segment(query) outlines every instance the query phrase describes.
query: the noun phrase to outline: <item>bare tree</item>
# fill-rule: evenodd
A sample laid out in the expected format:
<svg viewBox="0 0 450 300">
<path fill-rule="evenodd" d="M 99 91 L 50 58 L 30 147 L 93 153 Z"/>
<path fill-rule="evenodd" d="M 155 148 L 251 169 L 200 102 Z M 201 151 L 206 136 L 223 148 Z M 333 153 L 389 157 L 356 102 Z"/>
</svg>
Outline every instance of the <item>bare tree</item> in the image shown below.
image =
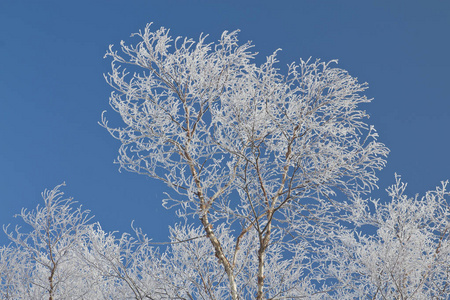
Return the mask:
<svg viewBox="0 0 450 300">
<path fill-rule="evenodd" d="M 373 127 L 364 122 L 365 112 L 357 108 L 358 104 L 370 102 L 362 93 L 368 85 L 359 83 L 345 71 L 331 66 L 336 62 L 302 61 L 288 65 L 286 76 L 282 76 L 276 66 L 276 51 L 259 67 L 252 61 L 256 56 L 249 43 L 238 45 L 237 31 L 223 33 L 218 43 L 206 43 L 204 34 L 196 42 L 186 38 L 171 38 L 167 29 L 161 28 L 153 32 L 149 26 L 135 35 L 141 39 L 135 46 L 128 46 L 122 41 L 120 54 L 111 47 L 106 56 L 112 57 L 112 72 L 104 77 L 115 90 L 110 97 L 110 106 L 119 113 L 126 126 L 112 127 L 103 115 L 101 123 L 121 144 L 117 161 L 122 169 L 147 175 L 165 182 L 176 194 L 163 201 L 166 208 L 178 204 L 180 216 L 194 215 L 198 217 L 229 282 L 229 293 L 232 299 L 239 299 L 237 259 L 241 254 L 241 245 L 248 235 L 257 240 L 256 273 L 251 273 L 257 299 L 268 297 L 267 274 L 267 255 L 270 245 L 277 245 L 287 252 L 293 251 L 301 240 L 313 242 L 325 238 L 329 229 L 339 218 L 339 212 L 344 206 L 335 198 L 337 190 L 348 196 L 369 191 L 377 185 L 375 171 L 383 167 L 388 150 L 384 145 L 376 141 L 377 135 Z M 222 223 L 235 230 L 231 240 L 232 250 L 217 237 L 217 230 Z M 311 264 L 305 261 L 304 269 L 311 268 Z"/>
</svg>

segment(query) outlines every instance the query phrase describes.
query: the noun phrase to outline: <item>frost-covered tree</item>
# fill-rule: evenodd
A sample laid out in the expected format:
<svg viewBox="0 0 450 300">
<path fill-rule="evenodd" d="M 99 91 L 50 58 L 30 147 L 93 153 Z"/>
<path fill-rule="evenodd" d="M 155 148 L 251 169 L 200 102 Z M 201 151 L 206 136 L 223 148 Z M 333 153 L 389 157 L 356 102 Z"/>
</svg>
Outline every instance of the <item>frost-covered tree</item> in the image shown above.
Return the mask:
<svg viewBox="0 0 450 300">
<path fill-rule="evenodd" d="M 88 211 L 76 206 L 76 202 L 71 198 L 64 198 L 60 185 L 51 190 L 47 190 L 42 194 L 44 202 L 43 206 L 38 205 L 35 210 L 29 211 L 22 209 L 21 213 L 15 216 L 20 219 L 20 223 L 10 232 L 7 225 L 4 230 L 12 243 L 0 248 L 0 299 L 44 300 L 74 299 L 147 299 L 136 294 L 126 277 L 117 276 L 122 272 L 134 274 L 133 266 L 152 272 L 156 267 L 150 270 L 136 259 L 132 267 L 123 261 L 123 253 L 134 257 L 144 253 L 148 260 L 156 261 L 149 255 L 151 248 L 147 248 L 145 244 L 135 248 L 136 242 L 125 234 L 119 239 L 114 238 L 114 233 L 105 233 L 98 224 L 88 223 L 91 219 Z M 121 271 L 112 272 L 110 268 L 125 264 L 126 272 Z M 26 225 L 28 230 L 26 231 L 19 225 Z M 146 286 L 151 290 L 154 286 Z M 139 251 L 142 247 L 146 251 Z"/>
<path fill-rule="evenodd" d="M 170 241 L 164 250 L 152 247 L 150 241 L 138 231 L 136 237 L 126 234 L 117 237 L 115 233 L 106 233 L 99 228 L 89 232 L 89 237 L 83 247 L 84 251 L 82 255 L 84 261 L 104 278 L 108 278 L 108 282 L 114 282 L 119 298 L 152 299 L 229 299 L 229 285 L 223 269 L 217 262 L 213 247 L 208 241 L 207 237 L 203 235 L 203 228 L 186 225 L 175 225 L 171 230 Z M 304 276 L 300 263 L 305 257 L 286 258 L 282 256 L 280 247 L 271 244 L 267 251 L 267 265 L 270 273 L 283 274 L 283 276 L 268 276 L 272 281 L 268 283 L 270 297 L 275 299 L 279 296 L 299 296 L 308 297 L 317 293 L 311 284 L 309 276 Z M 236 277 L 237 289 L 243 299 L 252 298 L 256 293 L 256 285 L 252 280 L 257 269 L 257 240 L 255 236 L 243 239 L 241 255 L 236 261 L 235 267 L 238 271 Z M 226 226 L 222 226 L 217 229 L 216 237 L 224 245 L 226 254 L 231 251 L 233 238 Z"/>
<path fill-rule="evenodd" d="M 105 232 L 98 223 L 89 223 L 88 212 L 76 207 L 73 199 L 63 199 L 59 185 L 51 191 L 44 192 L 44 206 L 29 212 L 24 209 L 18 216 L 21 220 L 20 224 L 31 225 L 30 230 L 25 234 L 18 224 L 15 233 L 7 234 L 13 242 L 9 245 L 0 248 L 0 294 L 2 299 L 139 299 L 229 299 L 229 285 L 223 269 L 217 262 L 214 249 L 203 232 L 203 228 L 184 224 L 171 227 L 168 245 L 164 249 L 154 248 L 147 236 L 138 229 L 134 229 L 134 235 Z M 288 258 L 282 256 L 281 249 L 278 245 L 270 245 L 266 251 L 268 272 L 284 276 L 270 276 L 268 293 L 273 299 L 280 295 L 314 295 L 315 290 L 302 270 L 303 252 L 299 249 L 294 257 Z M 251 280 L 256 271 L 258 245 L 254 230 L 252 235 L 246 235 L 242 240 L 241 249 L 235 263 L 237 288 L 243 298 L 251 298 L 256 292 L 256 284 Z M 224 253 L 230 253 L 233 248 L 233 237 L 225 223 L 216 228 L 216 237 L 224 245 Z"/>
<path fill-rule="evenodd" d="M 7 225 L 4 230 L 12 244 L 1 249 L 2 270 L 1 275 L 1 291 L 3 299 L 78 299 L 89 292 L 90 281 L 87 270 L 76 264 L 73 258 L 76 254 L 76 249 L 81 238 L 85 233 L 87 224 L 89 220 L 88 213 L 80 208 L 73 208 L 73 200 L 69 198 L 64 198 L 63 193 L 59 190 L 63 183 L 52 190 L 47 190 L 42 193 L 44 204 L 31 211 L 24 209 L 17 215 L 27 227 L 27 232 L 20 225 L 10 232 Z M 80 284 L 75 284 L 78 280 Z"/>
<path fill-rule="evenodd" d="M 163 28 L 153 31 L 150 25 L 136 35 L 140 40 L 134 47 L 121 42 L 121 54 L 111 48 L 106 55 L 112 58 L 112 71 L 104 77 L 115 90 L 110 96 L 110 105 L 122 118 L 124 125 L 112 126 L 104 115 L 101 123 L 121 144 L 117 161 L 122 169 L 147 175 L 165 182 L 173 191 L 163 203 L 167 207 L 178 205 L 180 216 L 194 215 L 198 218 L 229 283 L 229 294 L 232 299 L 242 298 L 244 291 L 240 290 L 238 260 L 242 257 L 244 240 L 255 239 L 257 249 L 255 255 L 247 258 L 252 260 L 252 267 L 246 275 L 255 288 L 254 297 L 261 299 L 270 297 L 270 284 L 287 275 L 273 273 L 268 269 L 270 248 L 276 245 L 284 255 L 294 256 L 299 245 L 305 248 L 321 246 L 339 217 L 339 211 L 344 208 L 338 200 L 337 192 L 345 196 L 368 192 L 377 185 L 375 171 L 384 166 L 388 149 L 376 140 L 376 130 L 363 121 L 368 116 L 358 108 L 358 104 L 371 102 L 362 94 L 368 85 L 359 83 L 344 70 L 332 66 L 336 61 L 324 62 L 308 60 L 289 64 L 284 76 L 277 67 L 276 51 L 259 66 L 254 61 L 256 53 L 252 52 L 250 43 L 238 44 L 237 32 L 224 32 L 217 43 L 207 43 L 204 34 L 196 41 L 185 38 L 172 39 L 167 29 Z M 230 237 L 225 244 L 218 237 L 218 228 L 228 228 Z M 302 262 L 303 271 L 313 268 L 313 263 L 306 258 Z"/>
<path fill-rule="evenodd" d="M 391 200 L 383 203 L 373 200 L 371 207 L 364 201 L 355 212 L 353 220 L 359 225 L 370 225 L 376 229 L 376 234 L 365 234 L 359 227 L 352 231 L 341 231 L 339 237 L 335 239 L 329 257 L 335 257 L 334 262 L 329 266 L 328 275 L 340 281 L 342 288 L 336 297 L 342 299 L 366 298 L 371 299 L 447 299 L 450 294 L 450 193 L 447 188 L 448 182 L 443 182 L 436 190 L 427 192 L 424 197 L 408 197 L 405 193 L 406 185 L 397 175 L 396 183 L 387 190 Z"/>
<path fill-rule="evenodd" d="M 25 224 L 33 224 L 29 233 L 17 235 L 10 233 L 10 238 L 18 242 L 0 248 L 0 294 L 2 299 L 182 299 L 230 299 L 229 285 L 223 265 L 218 264 L 214 248 L 205 234 L 203 227 L 184 224 L 175 225 L 170 230 L 169 242 L 162 248 L 153 247 L 150 239 L 138 229 L 134 229 L 134 235 L 104 232 L 98 223 L 89 224 L 87 212 L 75 207 L 75 203 L 72 199 L 48 201 L 49 197 L 62 196 L 59 186 L 44 195 L 45 208 L 38 207 L 32 212 L 23 211 L 19 216 Z M 449 231 L 450 211 L 450 194 L 447 190 L 447 182 L 419 199 L 407 197 L 404 192 L 406 186 L 397 178 L 397 183 L 387 190 L 392 200 L 383 204 L 378 201 L 372 201 L 372 206 L 358 199 L 351 218 L 358 227 L 327 231 L 331 233 L 314 256 L 307 252 L 301 243 L 297 243 L 290 256 L 286 256 L 283 247 L 278 243 L 271 243 L 266 250 L 266 299 L 446 299 L 449 293 L 450 251 Z M 258 271 L 259 242 L 256 229 L 242 237 L 235 261 L 237 291 L 242 299 L 253 299 L 258 288 L 253 279 Z M 231 229 L 225 222 L 214 230 L 226 256 L 233 254 L 235 238 Z M 376 226 L 377 232 L 371 235 L 364 234 L 359 227 L 363 225 Z M 37 220 L 44 224 L 60 224 L 63 226 L 39 226 L 29 220 Z M 49 239 L 47 232 L 52 232 L 51 236 L 60 238 Z M 318 279 L 326 282 L 317 286 Z M 54 229 L 41 231 L 45 227 Z M 45 244 L 49 247 L 36 247 Z M 32 241 L 24 237 L 33 237 Z M 55 264 L 51 264 L 52 256 Z"/>
</svg>

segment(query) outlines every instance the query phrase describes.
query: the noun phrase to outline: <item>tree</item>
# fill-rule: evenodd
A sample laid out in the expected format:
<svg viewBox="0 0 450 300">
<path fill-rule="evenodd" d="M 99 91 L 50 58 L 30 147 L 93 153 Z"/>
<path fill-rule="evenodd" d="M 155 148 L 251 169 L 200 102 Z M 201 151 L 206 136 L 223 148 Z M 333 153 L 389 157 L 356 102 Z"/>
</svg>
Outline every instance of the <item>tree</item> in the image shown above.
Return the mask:
<svg viewBox="0 0 450 300">
<path fill-rule="evenodd" d="M 46 220 L 48 224 L 73 224 L 51 232 L 66 232 L 58 235 L 73 243 L 50 243 L 56 264 L 51 267 L 48 249 L 34 246 L 48 243 L 48 236 L 42 233 L 40 226 L 33 226 L 27 236 L 34 237 L 32 242 L 22 238 L 18 242 L 0 248 L 0 294 L 2 299 L 132 299 L 229 299 L 229 286 L 222 267 L 218 267 L 214 248 L 204 234 L 204 228 L 185 224 L 172 227 L 166 250 L 151 247 L 151 241 L 137 228 L 134 235 L 104 232 L 98 223 L 88 224 L 89 218 L 86 211 L 74 207 L 75 203 L 72 199 L 50 202 L 44 197 L 46 206 L 27 213 L 23 210 L 19 216 L 26 224 L 30 220 Z M 357 199 L 350 217 L 358 227 L 343 227 L 331 233 L 326 244 L 320 248 L 320 254 L 313 257 L 314 265 L 310 272 L 305 272 L 305 259 L 312 259 L 302 248 L 303 244 L 297 245 L 296 256 L 285 257 L 279 244 L 272 243 L 266 251 L 266 292 L 269 299 L 353 299 L 357 298 L 386 299 L 445 299 L 448 294 L 450 261 L 449 218 L 450 193 L 446 189 L 448 182 L 443 182 L 441 187 L 429 192 L 422 198 L 410 198 L 403 194 L 406 187 L 398 177 L 396 183 L 387 190 L 393 201 L 384 203 L 372 200 L 372 210 L 366 201 Z M 254 229 L 243 237 L 236 261 L 236 279 L 238 294 L 244 299 L 250 299 L 256 294 L 257 286 L 252 280 L 258 269 L 257 252 L 259 248 L 257 234 Z M 222 224 L 214 230 L 227 255 L 233 251 L 234 239 L 227 224 Z M 368 235 L 361 229 L 362 225 L 371 225 L 378 229 L 376 234 Z M 43 195 L 62 195 L 58 187 Z M 320 286 L 313 284 L 321 278 L 329 284 Z M 78 212 L 83 212 L 85 217 L 80 219 Z M 76 226 L 77 230 L 62 230 Z M 10 234 L 10 239 L 18 239 Z M 80 220 L 85 220 L 80 227 Z"/>
<path fill-rule="evenodd" d="M 74 206 L 77 203 L 70 198 L 63 199 L 58 185 L 52 190 L 43 192 L 45 206 L 28 212 L 24 209 L 19 216 L 24 224 L 31 225 L 31 230 L 26 233 L 21 233 L 21 227 L 17 226 L 15 232 L 7 234 L 13 243 L 0 249 L 0 293 L 3 299 L 181 299 L 225 299 L 229 294 L 222 267 L 218 269 L 214 249 L 202 232 L 203 228 L 184 225 L 177 225 L 172 228 L 167 249 L 163 252 L 151 246 L 151 242 L 139 229 L 135 229 L 135 235 L 111 233 L 104 232 L 98 223 L 89 224 L 88 212 Z M 270 289 L 272 293 L 277 294 L 311 295 L 315 292 L 309 287 L 298 286 L 297 281 L 307 282 L 299 265 L 292 265 L 289 261 L 300 262 L 299 258 L 285 259 L 280 255 L 280 247 L 270 245 L 267 254 L 268 258 L 266 263 L 274 274 L 280 270 L 292 276 L 271 278 L 277 280 Z M 242 251 L 236 261 L 238 289 L 243 297 L 248 298 L 254 295 L 255 290 L 249 275 L 257 268 L 254 259 L 257 247 L 255 236 L 245 236 L 241 242 Z M 228 228 L 223 225 L 215 230 L 219 240 L 224 246 L 226 252 L 230 251 L 232 238 Z"/>
<path fill-rule="evenodd" d="M 1 248 L 2 272 L 2 297 L 6 299 L 41 299 L 48 295 L 48 300 L 59 299 L 75 299 L 77 295 L 82 295 L 88 293 L 90 283 L 87 271 L 80 266 L 73 265 L 74 261 L 75 250 L 81 237 L 85 233 L 87 224 L 90 219 L 87 212 L 80 208 L 73 210 L 71 206 L 73 202 L 71 198 L 63 198 L 63 194 L 59 189 L 64 183 L 50 191 L 46 190 L 42 195 L 45 204 L 30 212 L 25 209 L 18 215 L 31 230 L 25 234 L 20 226 L 16 226 L 14 231 L 8 233 L 8 226 L 4 227 L 5 232 L 14 244 Z M 74 284 L 75 281 L 81 281 L 78 285 Z"/>
<path fill-rule="evenodd" d="M 351 199 L 354 194 L 368 192 L 377 185 L 375 171 L 383 167 L 388 150 L 384 145 L 376 141 L 377 135 L 374 128 L 364 123 L 365 113 L 357 108 L 358 104 L 371 102 L 361 93 L 367 88 L 367 84 L 360 84 L 344 70 L 332 67 L 335 61 L 327 63 L 308 60 L 290 64 L 284 77 L 276 67 L 276 52 L 266 58 L 266 62 L 258 66 L 253 61 L 256 56 L 249 43 L 238 45 L 237 32 L 224 32 L 217 44 L 205 42 L 207 36 L 201 35 L 198 42 L 185 38 L 171 39 L 168 29 L 162 28 L 152 32 L 150 25 L 136 35 L 142 40 L 132 47 L 121 42 L 122 55 L 110 48 L 106 56 L 112 57 L 112 72 L 104 77 L 115 90 L 110 96 L 110 105 L 122 117 L 125 127 L 111 127 L 103 114 L 101 123 L 121 144 L 117 161 L 122 169 L 150 176 L 166 183 L 175 193 L 163 202 L 167 208 L 178 204 L 180 217 L 197 216 L 220 264 L 226 271 L 231 299 L 239 299 L 237 258 L 241 255 L 243 241 L 249 236 L 256 237 L 257 250 L 253 259 L 257 271 L 248 273 L 256 287 L 256 299 L 270 297 L 268 284 L 267 258 L 271 246 L 275 246 L 295 257 L 298 244 L 303 243 L 305 248 L 318 247 L 332 229 L 346 205 L 336 200 L 338 191 Z M 231 240 L 224 244 L 218 237 L 217 231 L 222 225 L 228 228 Z M 311 269 L 313 264 L 303 259 L 303 270 Z"/>
<path fill-rule="evenodd" d="M 371 210 L 366 200 L 355 210 L 353 219 L 359 226 L 370 225 L 376 229 L 376 235 L 364 235 L 360 229 L 340 233 L 340 237 L 334 240 L 333 248 L 335 260 L 330 266 L 328 273 L 338 279 L 344 285 L 339 294 L 344 298 L 399 299 L 447 299 L 450 292 L 450 197 L 450 193 L 447 189 L 448 181 L 442 183 L 436 190 L 427 192 L 424 197 L 408 197 L 405 193 L 407 185 L 401 181 L 400 176 L 396 176 L 396 183 L 386 190 L 392 201 L 381 203 L 373 199 Z"/>
</svg>

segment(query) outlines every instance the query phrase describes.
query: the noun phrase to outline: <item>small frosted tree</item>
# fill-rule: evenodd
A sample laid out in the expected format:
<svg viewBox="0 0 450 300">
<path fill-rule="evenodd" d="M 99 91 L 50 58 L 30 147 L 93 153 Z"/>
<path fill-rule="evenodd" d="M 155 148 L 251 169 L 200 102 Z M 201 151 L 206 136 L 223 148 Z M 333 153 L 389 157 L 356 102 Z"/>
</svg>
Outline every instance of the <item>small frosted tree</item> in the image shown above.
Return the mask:
<svg viewBox="0 0 450 300">
<path fill-rule="evenodd" d="M 257 240 L 253 271 L 249 273 L 256 289 L 255 296 L 259 299 L 269 296 L 267 282 L 272 282 L 274 278 L 267 278 L 266 259 L 269 247 L 276 244 L 284 251 L 291 252 L 301 243 L 306 247 L 326 238 L 344 206 L 337 199 L 337 190 L 346 196 L 368 192 L 376 186 L 376 171 L 384 166 L 388 149 L 376 140 L 376 130 L 363 121 L 367 116 L 357 105 L 371 101 L 362 94 L 368 86 L 359 83 L 344 70 L 331 66 L 336 62 L 302 61 L 290 64 L 284 77 L 276 66 L 276 52 L 269 56 L 263 64 L 257 66 L 253 61 L 256 56 L 249 43 L 238 45 L 237 32 L 224 32 L 217 43 L 206 43 L 206 36 L 201 35 L 197 42 L 186 38 L 171 38 L 167 29 L 161 28 L 153 32 L 149 26 L 135 35 L 141 39 L 135 46 L 128 46 L 121 41 L 121 55 L 110 46 L 107 56 L 112 57 L 112 71 L 104 77 L 115 90 L 110 96 L 110 105 L 122 118 L 125 126 L 113 127 L 103 115 L 101 123 L 121 144 L 117 161 L 122 169 L 156 178 L 166 183 L 174 192 L 163 202 L 166 207 L 178 205 L 180 217 L 197 216 L 221 266 L 224 268 L 229 284 L 229 293 L 232 299 L 240 298 L 236 279 L 239 274 L 236 260 L 240 257 L 242 241 L 251 236 Z M 226 246 L 218 237 L 216 230 L 222 223 L 233 229 Z M 303 265 L 305 270 L 312 268 L 312 263 L 305 258 Z"/>
<path fill-rule="evenodd" d="M 97 223 L 90 223 L 89 211 L 81 209 L 72 198 L 64 198 L 60 185 L 51 190 L 45 190 L 42 194 L 44 205 L 39 205 L 32 211 L 23 210 L 16 216 L 21 220 L 13 232 L 8 231 L 8 226 L 3 228 L 12 242 L 8 245 L 0 247 L 0 298 L 5 300 L 74 299 L 149 299 L 142 291 L 153 291 L 157 285 L 150 281 L 144 281 L 143 273 L 157 274 L 159 258 L 151 246 L 125 233 L 117 239 L 114 233 L 105 233 Z M 24 230 L 21 225 L 25 225 L 28 230 Z M 164 295 L 156 299 L 164 299 Z M 137 237 L 144 237 L 141 233 Z"/>
<path fill-rule="evenodd" d="M 43 299 L 47 296 L 49 300 L 58 299 L 75 299 L 77 295 L 82 295 L 88 292 L 90 286 L 86 270 L 74 260 L 77 246 L 86 231 L 89 219 L 88 212 L 78 208 L 73 208 L 73 200 L 69 198 L 64 198 L 59 189 L 64 183 L 51 190 L 46 190 L 41 194 L 45 204 L 32 211 L 23 210 L 17 215 L 30 230 L 25 232 L 21 226 L 16 226 L 13 231 L 8 231 L 8 226 L 4 227 L 4 231 L 12 242 L 12 244 L 1 249 L 2 270 L 1 274 L 2 280 L 1 290 L 3 299 Z M 76 281 L 80 281 L 77 286 Z"/>
<path fill-rule="evenodd" d="M 328 258 L 335 257 L 327 272 L 328 276 L 338 279 L 342 285 L 336 298 L 345 299 L 365 298 L 376 299 L 447 299 L 450 292 L 450 194 L 447 188 L 448 182 L 444 182 L 433 191 L 429 191 L 422 197 L 409 197 L 405 194 L 406 184 L 400 181 L 400 177 L 396 175 L 396 183 L 386 190 L 392 200 L 384 203 L 372 200 L 372 209 L 363 201 L 352 217 L 356 224 L 373 226 L 376 230 L 376 234 L 371 235 L 365 234 L 359 227 L 352 231 L 340 232 L 339 237 L 335 238 L 332 250 L 333 254 L 329 253 Z"/>
</svg>

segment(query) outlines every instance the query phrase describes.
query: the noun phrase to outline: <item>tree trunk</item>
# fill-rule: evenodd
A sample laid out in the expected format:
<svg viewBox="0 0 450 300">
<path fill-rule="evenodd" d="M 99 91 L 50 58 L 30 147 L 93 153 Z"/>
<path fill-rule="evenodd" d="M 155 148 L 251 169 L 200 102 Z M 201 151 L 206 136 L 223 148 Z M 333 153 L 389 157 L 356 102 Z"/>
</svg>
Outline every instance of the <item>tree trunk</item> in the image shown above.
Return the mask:
<svg viewBox="0 0 450 300">
<path fill-rule="evenodd" d="M 215 250 L 215 255 L 218 259 L 221 264 L 223 265 L 228 277 L 230 288 L 230 292 L 233 300 L 239 300 L 235 278 L 232 266 L 228 260 L 225 256 L 222 248 L 219 241 L 212 230 L 212 226 L 208 220 L 207 215 L 203 215 L 200 219 L 203 225 L 207 235 L 209 239 Z"/>
</svg>

